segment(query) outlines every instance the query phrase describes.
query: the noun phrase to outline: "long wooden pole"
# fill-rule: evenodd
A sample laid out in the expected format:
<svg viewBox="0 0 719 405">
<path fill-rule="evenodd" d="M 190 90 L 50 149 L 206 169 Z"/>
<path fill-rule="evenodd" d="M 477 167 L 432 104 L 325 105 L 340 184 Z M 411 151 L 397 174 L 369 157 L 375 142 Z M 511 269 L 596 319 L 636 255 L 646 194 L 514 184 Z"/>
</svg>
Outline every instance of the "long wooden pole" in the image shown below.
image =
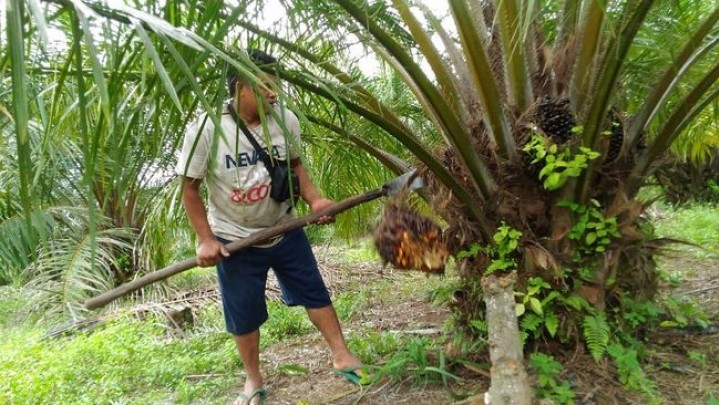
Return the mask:
<svg viewBox="0 0 719 405">
<path fill-rule="evenodd" d="M 385 186 L 367 192 L 363 194 L 347 198 L 323 210 L 301 218 L 297 218 L 255 233 L 246 238 L 231 242 L 226 247 L 230 254 L 265 241 L 293 230 L 315 223 L 323 216 L 334 216 L 353 207 L 388 194 L 389 188 Z M 176 274 L 196 267 L 196 257 L 179 262 L 160 270 L 153 272 L 127 283 L 121 285 L 86 301 L 85 308 L 92 310 L 102 307 L 119 298 L 150 284 L 167 278 Z"/>
</svg>

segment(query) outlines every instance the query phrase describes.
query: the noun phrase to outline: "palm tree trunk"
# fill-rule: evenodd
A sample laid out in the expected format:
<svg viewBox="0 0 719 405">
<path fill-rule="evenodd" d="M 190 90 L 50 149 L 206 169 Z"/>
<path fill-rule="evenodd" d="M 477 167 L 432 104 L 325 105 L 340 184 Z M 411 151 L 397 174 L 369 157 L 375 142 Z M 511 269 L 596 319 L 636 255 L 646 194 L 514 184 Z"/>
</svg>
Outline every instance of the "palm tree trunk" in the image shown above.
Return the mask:
<svg viewBox="0 0 719 405">
<path fill-rule="evenodd" d="M 506 275 L 491 275 L 483 277 L 482 284 L 486 306 L 486 315 L 489 333 L 490 360 L 492 364 L 491 375 L 491 383 L 486 403 L 492 405 L 530 405 L 532 398 L 532 393 L 523 364 L 523 353 L 515 308 L 514 286 L 516 281 L 516 272 Z"/>
</svg>

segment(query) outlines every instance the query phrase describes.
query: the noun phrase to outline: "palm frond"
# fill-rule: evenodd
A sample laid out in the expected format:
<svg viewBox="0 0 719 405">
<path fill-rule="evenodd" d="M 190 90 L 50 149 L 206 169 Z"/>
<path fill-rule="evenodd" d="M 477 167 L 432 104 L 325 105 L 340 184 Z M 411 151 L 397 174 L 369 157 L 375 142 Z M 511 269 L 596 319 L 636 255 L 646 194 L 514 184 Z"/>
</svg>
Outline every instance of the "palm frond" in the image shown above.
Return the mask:
<svg viewBox="0 0 719 405">
<path fill-rule="evenodd" d="M 337 134 L 341 137 L 347 139 L 357 147 L 363 150 L 376 159 L 383 165 L 398 175 L 406 172 L 412 169 L 410 164 L 402 159 L 382 149 L 376 147 L 372 144 L 361 137 L 318 117 L 311 116 L 307 116 L 308 120 Z"/>
<path fill-rule="evenodd" d="M 137 32 L 144 44 L 144 49 L 153 61 L 158 74 L 161 79 L 166 91 L 167 91 L 178 110 L 182 113 L 183 111 L 181 103 L 178 97 L 173 84 L 152 42 L 147 33 L 140 23 L 136 20 L 131 18 L 132 23 Z"/>
<path fill-rule="evenodd" d="M 75 35 L 78 40 L 82 38 L 88 50 L 87 54 L 90 58 L 94 83 L 102 101 L 101 105 L 102 111 L 106 119 L 110 122 L 112 121 L 109 111 L 109 95 L 103 72 L 103 66 L 100 60 L 100 53 L 95 43 L 94 32 L 90 22 L 90 18 L 95 16 L 95 12 L 89 7 L 79 0 L 68 0 L 73 6 L 75 11 L 73 17 L 77 19 L 73 25 L 77 24 L 77 20 L 82 28 L 78 27 L 74 28 Z M 75 55 L 79 58 L 81 55 Z"/>
<path fill-rule="evenodd" d="M 587 100 L 591 100 L 590 93 L 595 73 L 596 59 L 599 52 L 600 45 L 603 40 L 603 27 L 605 20 L 605 7 L 602 0 L 588 0 L 581 3 L 582 7 L 580 14 L 580 26 L 585 27 L 578 32 L 577 45 L 577 55 L 573 58 L 575 62 L 569 89 L 569 95 L 574 110 L 582 116 L 587 113 L 588 107 Z"/>
<path fill-rule="evenodd" d="M 636 34 L 655 0 L 643 0 L 632 10 L 627 22 L 616 39 L 612 39 L 608 45 L 605 54 L 605 60 L 602 61 L 595 92 L 584 127 L 583 136 L 583 145 L 595 149 L 599 134 L 603 129 L 607 112 L 617 89 L 616 84 L 621 69 L 624 64 L 626 56 Z"/>
<path fill-rule="evenodd" d="M 664 123 L 655 140 L 651 145 L 645 156 L 641 159 L 635 167 L 632 174 L 632 184 L 636 187 L 638 180 L 646 176 L 656 159 L 667 151 L 671 145 L 686 127 L 694 118 L 719 96 L 719 89 L 711 89 L 719 78 L 719 64 L 716 64 L 678 105 L 674 108 L 672 113 L 668 120 Z"/>
<path fill-rule="evenodd" d="M 485 114 L 492 139 L 499 147 L 500 154 L 506 159 L 514 161 L 517 157 L 513 136 L 502 103 L 497 101 L 502 100 L 491 64 L 490 59 L 480 35 L 472 24 L 468 8 L 463 0 L 455 0 L 450 2 L 451 9 L 457 25 L 462 43 L 472 75 L 472 81 L 477 89 Z"/>
<path fill-rule="evenodd" d="M 668 66 L 663 74 L 653 87 L 653 91 L 646 99 L 638 113 L 634 116 L 627 133 L 626 147 L 630 149 L 635 146 L 642 131 L 646 130 L 649 123 L 656 115 L 667 99 L 671 91 L 675 88 L 683 74 L 697 61 L 699 57 L 719 43 L 719 38 L 714 39 L 700 50 L 696 51 L 704 42 L 719 19 L 719 8 L 710 14 L 687 42 L 672 63 Z"/>
<path fill-rule="evenodd" d="M 531 21 L 531 13 L 535 10 L 530 6 L 525 6 L 530 19 L 521 14 L 517 0 L 502 0 L 497 3 L 498 24 L 502 43 L 505 69 L 507 76 L 509 103 L 522 112 L 526 111 L 533 101 L 533 97 L 528 67 L 533 59 L 526 53 L 524 43 L 526 42 L 529 26 L 524 23 Z"/>
<path fill-rule="evenodd" d="M 99 230 L 96 236 L 82 234 L 72 237 L 55 239 L 41 251 L 38 259 L 29 270 L 33 275 L 32 280 L 27 287 L 39 292 L 34 297 L 37 301 L 33 304 L 45 309 L 45 316 L 51 319 L 62 315 L 75 321 L 83 317 L 82 302 L 92 295 L 105 291 L 112 287 L 111 281 L 113 268 L 116 263 L 116 252 L 132 248 L 127 242 L 132 233 L 121 229 Z"/>
<path fill-rule="evenodd" d="M 411 12 L 409 3 L 405 0 L 393 0 L 393 4 L 409 29 L 411 34 L 417 45 L 433 71 L 443 96 L 446 101 L 454 111 L 459 111 L 462 116 L 466 116 L 466 106 L 463 105 L 454 78 L 451 74 L 449 67 L 443 60 L 440 53 L 434 45 L 424 26 L 420 22 Z"/>
<path fill-rule="evenodd" d="M 20 197 L 25 217 L 25 223 L 28 236 L 34 239 L 33 232 L 33 226 L 31 222 L 33 207 L 30 187 L 33 170 L 28 132 L 29 115 L 28 106 L 28 80 L 25 70 L 24 37 L 22 20 L 24 16 L 24 1 L 12 1 L 8 3 L 7 16 L 8 23 L 7 27 L 13 83 L 12 90 L 14 110 L 14 125 L 16 136 L 16 142 L 18 166 L 20 181 Z"/>
<path fill-rule="evenodd" d="M 448 55 L 451 67 L 456 72 L 454 76 L 450 75 L 450 79 L 455 82 L 454 86 L 457 90 L 464 101 L 459 107 L 463 118 L 468 125 L 471 121 L 471 116 L 479 114 L 479 109 L 473 108 L 479 104 L 479 100 L 477 100 L 476 93 L 473 89 L 469 67 L 461 50 L 445 28 L 443 22 L 439 19 L 420 1 L 419 6 L 422 10 L 429 25 L 439 36 L 444 47 L 444 52 Z"/>
<path fill-rule="evenodd" d="M 38 226 L 43 227 L 44 232 L 52 228 L 53 221 L 51 217 L 39 214 L 26 216 L 18 209 L 15 215 L 5 217 L 0 223 L 0 263 L 1 269 L 0 274 L 0 285 L 18 283 L 25 281 L 23 272 L 30 264 L 36 255 Z M 13 204 L 9 200 L 4 198 L 3 204 Z M 26 219 L 32 224 L 29 231 Z M 8 211 L 8 206 L 3 210 Z"/>
<path fill-rule="evenodd" d="M 314 83 L 309 82 L 306 78 L 287 72 L 280 72 L 281 76 L 288 82 L 322 96 L 329 100 L 339 100 L 343 106 L 369 120 L 386 131 L 404 145 L 428 167 L 437 177 L 441 179 L 460 201 L 464 203 L 467 209 L 478 221 L 485 222 L 484 217 L 477 209 L 476 205 L 472 203 L 472 199 L 468 193 L 440 162 L 410 133 L 406 133 L 400 128 L 395 127 L 376 112 L 369 110 L 346 98 Z"/>
<path fill-rule="evenodd" d="M 372 36 L 387 49 L 391 56 L 401 64 L 418 87 L 426 96 L 433 111 L 433 116 L 439 119 L 438 124 L 449 141 L 459 153 L 468 171 L 472 174 L 471 179 L 479 194 L 484 198 L 489 198 L 493 184 L 486 168 L 473 148 L 460 148 L 462 144 L 470 144 L 470 136 L 462 126 L 455 112 L 451 110 L 442 98 L 439 92 L 406 50 L 385 31 L 373 21 L 368 19 L 368 15 L 362 9 L 350 0 L 338 0 L 338 4 L 359 24 L 367 29 Z"/>
</svg>

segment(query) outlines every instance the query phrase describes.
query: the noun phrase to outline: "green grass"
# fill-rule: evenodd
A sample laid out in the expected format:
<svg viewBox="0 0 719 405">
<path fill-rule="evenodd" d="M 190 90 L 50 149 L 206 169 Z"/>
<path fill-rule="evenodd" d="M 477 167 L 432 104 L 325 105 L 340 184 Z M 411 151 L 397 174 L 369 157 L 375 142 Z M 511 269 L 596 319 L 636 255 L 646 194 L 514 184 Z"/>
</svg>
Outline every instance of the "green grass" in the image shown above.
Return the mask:
<svg viewBox="0 0 719 405">
<path fill-rule="evenodd" d="M 719 207 L 702 205 L 691 205 L 676 209 L 666 206 L 660 206 L 665 218 L 654 221 L 656 236 L 681 240 L 693 244 L 668 246 L 670 253 L 673 249 L 690 252 L 694 259 L 678 266 L 676 262 L 661 260 L 659 270 L 663 280 L 673 287 L 678 287 L 684 280 L 697 277 L 704 265 L 703 260 L 716 260 L 719 256 Z"/>
<path fill-rule="evenodd" d="M 171 279 L 171 282 L 174 289 L 179 290 L 191 290 L 200 286 L 217 284 L 217 275 L 215 267 L 205 268 L 196 267 L 181 273 Z"/>
<path fill-rule="evenodd" d="M 92 404 L 98 403 L 127 402 L 140 404 L 167 403 L 191 403 L 199 400 L 223 403 L 225 394 L 233 386 L 239 384 L 239 369 L 241 365 L 231 336 L 225 332 L 221 312 L 214 306 L 199 313 L 194 329 L 183 338 L 168 334 L 163 320 L 153 316 L 141 321 L 128 317 L 114 319 L 91 333 L 83 333 L 52 339 L 44 338 L 45 332 L 42 328 L 29 326 L 4 331 L 0 345 L 0 403 L 17 404 L 43 403 Z M 269 302 L 270 317 L 261 330 L 261 345 L 264 347 L 313 330 L 303 308 L 289 308 L 277 302 Z"/>
<path fill-rule="evenodd" d="M 334 226 L 309 226 L 304 228 L 304 230 L 311 244 L 319 244 L 326 243 L 330 241 L 335 237 L 336 231 Z M 299 213 L 299 217 L 307 215 L 307 213 Z"/>
<path fill-rule="evenodd" d="M 194 328 L 182 337 L 168 333 L 163 319 L 151 316 L 142 321 L 128 316 L 110 320 L 91 333 L 78 333 L 58 338 L 46 338 L 45 327 L 30 324 L 15 326 L 10 322 L 4 324 L 0 342 L 0 404 L 56 403 L 79 404 L 111 403 L 115 402 L 141 404 L 168 403 L 192 403 L 200 400 L 224 404 L 225 394 L 233 386 L 239 384 L 239 369 L 241 365 L 231 335 L 225 332 L 221 310 L 216 306 L 209 306 L 197 314 Z M 261 345 L 265 347 L 291 337 L 309 332 L 312 328 L 303 308 L 289 308 L 278 302 L 268 302 L 270 317 L 261 330 Z M 22 306 L 16 296 L 9 300 L 6 293 L 0 304 L 0 321 L 7 322 Z"/>
<path fill-rule="evenodd" d="M 0 349 L 0 403 L 61 403 L 86 404 L 124 400 L 136 403 L 154 403 L 169 400 L 176 403 L 186 403 L 197 398 L 215 398 L 229 385 L 236 383 L 237 357 L 232 339 L 225 333 L 217 332 L 198 335 L 185 339 L 170 339 L 161 323 L 156 319 L 141 321 L 120 318 L 109 322 L 92 333 L 54 339 L 47 339 L 39 328 L 24 328 L 4 333 Z M 189 381 L 187 376 L 215 374 L 225 377 L 201 382 Z"/>
<path fill-rule="evenodd" d="M 343 250 L 343 259 L 350 263 L 362 263 L 369 262 L 380 263 L 381 260 L 372 240 L 368 238 L 365 238 L 348 245 Z"/>
<path fill-rule="evenodd" d="M 34 321 L 38 314 L 30 314 L 26 308 L 27 297 L 23 295 L 22 289 L 9 286 L 0 286 L 0 331 L 6 330 L 11 327 L 31 320 Z M 28 319 L 32 316 L 33 319 Z"/>
<path fill-rule="evenodd" d="M 31 323 L 21 324 L 20 319 L 25 308 L 22 290 L 3 287 L 0 294 L 0 404 L 58 403 L 77 404 L 112 403 L 154 404 L 159 403 L 224 403 L 226 393 L 240 383 L 239 372 L 241 366 L 232 337 L 224 329 L 223 314 L 218 306 L 208 306 L 196 313 L 194 328 L 181 336 L 168 333 L 164 320 L 152 315 L 142 321 L 130 316 L 120 317 L 107 322 L 90 333 L 78 333 L 57 338 L 46 338 L 46 325 Z M 278 301 L 269 301 L 268 305 L 269 319 L 261 328 L 261 347 L 266 347 L 296 336 L 315 331 L 304 309 L 299 307 L 288 307 Z M 360 311 L 366 304 L 367 295 L 353 292 L 338 295 L 334 299 L 338 315 L 343 319 L 349 319 Z M 205 277 L 201 272 L 190 277 Z"/>
<path fill-rule="evenodd" d="M 369 299 L 369 294 L 366 289 L 359 289 L 358 291 L 354 292 L 340 294 L 333 298 L 333 304 L 340 321 L 345 321 L 350 319 L 355 315 L 362 311 L 362 309 L 366 307 Z"/>
<path fill-rule="evenodd" d="M 269 301 L 268 305 L 269 319 L 262 327 L 260 333 L 262 347 L 275 343 L 294 336 L 305 334 L 313 330 L 313 327 L 303 307 L 288 307 L 281 303 L 276 301 Z"/>
<path fill-rule="evenodd" d="M 657 236 L 681 239 L 698 245 L 707 250 L 718 253 L 717 247 L 719 247 L 719 207 L 711 206 L 694 205 L 676 209 L 665 206 L 660 207 L 668 218 L 656 220 L 655 224 Z"/>
<path fill-rule="evenodd" d="M 371 329 L 366 329 L 359 332 L 352 332 L 348 333 L 347 344 L 351 351 L 365 364 L 377 364 L 393 353 L 400 349 L 404 343 L 404 338 L 396 333 L 384 332 L 378 332 Z"/>
</svg>

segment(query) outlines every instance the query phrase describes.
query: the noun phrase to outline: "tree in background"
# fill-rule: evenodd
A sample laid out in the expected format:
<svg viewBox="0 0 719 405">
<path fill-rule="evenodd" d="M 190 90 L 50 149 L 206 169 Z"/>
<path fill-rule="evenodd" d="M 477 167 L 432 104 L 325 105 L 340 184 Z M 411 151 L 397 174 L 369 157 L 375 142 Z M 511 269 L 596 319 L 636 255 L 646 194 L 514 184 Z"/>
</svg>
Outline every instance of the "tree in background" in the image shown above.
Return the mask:
<svg viewBox="0 0 719 405">
<path fill-rule="evenodd" d="M 194 253 L 184 214 L 178 208 L 178 190 L 172 176 L 176 150 L 186 127 L 200 109 L 219 112 L 227 95 L 222 73 L 230 62 L 251 76 L 254 68 L 248 60 L 238 60 L 222 50 L 235 49 L 227 40 L 244 42 L 239 46 L 263 46 L 256 38 L 236 33 L 239 16 L 246 21 L 260 21 L 261 3 L 248 2 L 230 10 L 219 3 L 172 3 L 146 2 L 140 10 L 119 5 L 112 9 L 99 3 L 9 1 L 1 34 L 0 125 L 3 153 L 1 168 L 4 185 L 0 200 L 0 233 L 4 242 L 0 248 L 0 284 L 31 282 L 41 292 L 35 299 L 43 309 L 52 308 L 48 313 L 78 318 L 82 316 L 81 301 L 93 295 Z M 346 140 L 334 146 L 339 153 L 327 152 L 327 131 L 306 132 L 308 160 L 318 151 L 332 158 L 313 162 L 322 170 L 347 179 L 326 189 L 335 196 L 364 191 L 368 182 L 381 183 L 387 175 L 379 162 L 365 154 L 352 153 Z M 373 212 L 373 207 L 362 207 L 338 220 L 341 230 L 368 231 L 366 217 Z M 400 148 L 399 142 L 364 139 L 366 144 L 374 142 L 390 151 Z M 151 297 L 168 292 L 161 286 L 143 292 Z M 367 137 L 378 131 L 365 125 Z"/>
</svg>

